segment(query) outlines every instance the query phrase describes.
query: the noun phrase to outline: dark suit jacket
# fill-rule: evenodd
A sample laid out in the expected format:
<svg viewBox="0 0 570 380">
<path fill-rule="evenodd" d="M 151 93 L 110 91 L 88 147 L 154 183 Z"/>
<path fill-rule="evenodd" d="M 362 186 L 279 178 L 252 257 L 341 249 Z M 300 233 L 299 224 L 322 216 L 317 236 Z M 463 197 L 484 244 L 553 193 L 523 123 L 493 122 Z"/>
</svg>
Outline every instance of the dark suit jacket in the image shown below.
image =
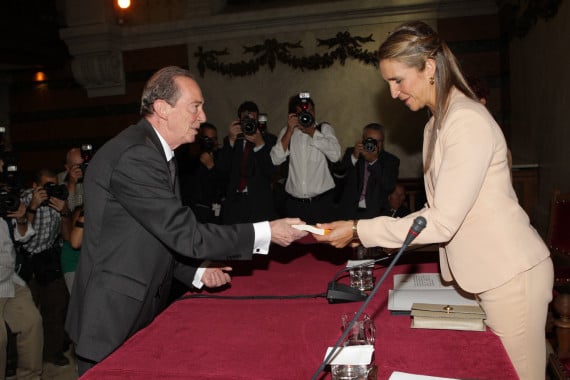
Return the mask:
<svg viewBox="0 0 570 380">
<path fill-rule="evenodd" d="M 130 127 L 108 142 L 97 152 L 89 165 L 85 179 L 85 232 L 65 327 L 76 346 L 77 355 L 100 362 L 129 337 L 146 325 L 165 307 L 173 275 L 188 285 L 192 281 L 196 268 L 178 264 L 175 258 L 177 254 L 198 259 L 230 260 L 251 259 L 254 241 L 253 225 L 225 226 L 198 224 L 190 208 L 182 206 L 178 193 L 171 184 L 169 171 L 164 152 L 156 133 L 146 119 L 142 119 L 138 124 Z"/>
<path fill-rule="evenodd" d="M 354 148 L 348 148 L 345 153 L 343 159 L 343 166 L 346 170 L 344 180 L 344 188 L 339 205 L 339 210 L 343 218 L 353 219 L 356 218 L 370 218 L 381 215 L 385 209 L 389 208 L 388 203 L 388 196 L 396 185 L 399 173 L 399 165 L 400 161 L 397 157 L 386 151 L 382 151 L 374 164 L 370 166 L 370 174 L 367 185 L 366 194 L 366 210 L 358 211 L 358 206 L 363 183 L 364 166 L 369 164 L 362 158 L 359 158 L 354 166 L 352 165 L 351 158 Z"/>
<path fill-rule="evenodd" d="M 247 156 L 245 171 L 247 182 L 247 189 L 248 193 L 246 210 L 241 209 L 236 203 L 245 201 L 241 199 L 237 199 L 236 192 L 241 176 L 244 146 L 242 139 L 237 139 L 233 147 L 229 143 L 229 139 L 225 137 L 219 161 L 220 170 L 226 174 L 228 178 L 226 197 L 222 207 L 222 218 L 224 223 L 253 222 L 276 219 L 276 215 L 271 184 L 273 177 L 277 172 L 277 167 L 273 165 L 270 155 L 271 148 L 275 145 L 277 139 L 275 135 L 268 133 L 264 133 L 265 145 L 256 152 L 252 149 Z M 243 211 L 248 211 L 248 215 L 243 215 Z"/>
</svg>

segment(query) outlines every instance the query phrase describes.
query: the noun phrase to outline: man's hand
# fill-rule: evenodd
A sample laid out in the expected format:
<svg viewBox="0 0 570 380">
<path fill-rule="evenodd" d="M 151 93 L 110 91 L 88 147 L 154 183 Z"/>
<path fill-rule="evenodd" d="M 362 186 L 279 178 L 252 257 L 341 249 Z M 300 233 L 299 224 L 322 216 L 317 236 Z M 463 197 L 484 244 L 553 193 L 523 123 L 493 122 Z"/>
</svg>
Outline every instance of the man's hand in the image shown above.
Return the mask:
<svg viewBox="0 0 570 380">
<path fill-rule="evenodd" d="M 244 136 L 246 140 L 254 144 L 255 147 L 260 147 L 264 145 L 265 143 L 263 136 L 259 129 L 257 129 L 255 133 L 253 135 L 249 135 L 245 134 Z"/>
<path fill-rule="evenodd" d="M 49 198 L 49 202 L 48 205 L 55 210 L 61 213 L 62 212 L 68 212 L 70 211 L 67 205 L 67 201 L 65 200 L 61 200 L 53 196 Z"/>
<path fill-rule="evenodd" d="M 301 128 L 300 124 L 299 124 L 297 115 L 296 113 L 292 113 L 288 115 L 287 125 L 288 131 L 292 133 L 295 128 Z"/>
<path fill-rule="evenodd" d="M 33 210 L 35 210 L 42 205 L 43 202 L 48 199 L 48 196 L 46 191 L 43 187 L 37 186 L 39 187 L 34 188 L 32 197 L 29 204 L 29 208 Z"/>
<path fill-rule="evenodd" d="M 203 165 L 209 169 L 212 169 L 215 165 L 214 157 L 213 152 L 202 152 L 199 157 L 200 161 Z"/>
<path fill-rule="evenodd" d="M 276 220 L 270 222 L 271 234 L 271 240 L 272 242 L 285 247 L 289 245 L 296 240 L 297 240 L 309 234 L 305 231 L 301 231 L 296 229 L 290 226 L 297 224 L 306 224 L 298 218 L 285 218 Z"/>
<path fill-rule="evenodd" d="M 13 218 L 20 219 L 24 217 L 26 213 L 26 207 L 24 203 L 20 203 L 18 209 L 12 212 L 7 212 L 6 215 L 9 218 Z"/>
<path fill-rule="evenodd" d="M 205 286 L 211 288 L 218 287 L 222 286 L 231 282 L 231 278 L 228 272 L 232 271 L 232 268 L 228 266 L 220 267 L 211 266 L 207 268 L 202 276 L 201 281 Z"/>
<path fill-rule="evenodd" d="M 358 159 L 360 155 L 360 154 L 364 153 L 364 146 L 362 142 L 362 140 L 359 140 L 355 143 L 353 152 L 352 154 L 355 159 Z"/>
<path fill-rule="evenodd" d="M 81 178 L 83 178 L 83 172 L 80 166 L 81 165 L 73 165 L 69 171 L 68 169 L 68 176 L 67 181 L 69 185 L 74 185 L 78 183 Z"/>
<path fill-rule="evenodd" d="M 343 248 L 354 240 L 353 235 L 352 226 L 353 228 L 353 221 L 335 221 L 335 222 L 319 224 L 315 225 L 319 228 L 329 229 L 331 231 L 325 235 L 321 235 L 313 234 L 316 241 L 327 243 L 337 248 Z"/>
<path fill-rule="evenodd" d="M 241 133 L 242 133 L 240 120 L 234 120 L 230 126 L 229 127 L 228 139 L 231 146 L 233 146 L 236 140 Z"/>
</svg>

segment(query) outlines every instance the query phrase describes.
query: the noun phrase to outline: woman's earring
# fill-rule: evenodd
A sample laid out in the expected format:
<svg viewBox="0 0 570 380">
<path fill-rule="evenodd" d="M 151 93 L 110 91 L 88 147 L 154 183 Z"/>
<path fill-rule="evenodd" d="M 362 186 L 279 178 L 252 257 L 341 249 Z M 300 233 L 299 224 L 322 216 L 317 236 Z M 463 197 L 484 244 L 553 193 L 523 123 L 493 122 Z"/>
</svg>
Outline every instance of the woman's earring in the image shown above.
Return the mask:
<svg viewBox="0 0 570 380">
<path fill-rule="evenodd" d="M 435 82 L 433 77 L 430 77 L 429 79 L 429 83 L 430 85 L 434 85 Z"/>
</svg>

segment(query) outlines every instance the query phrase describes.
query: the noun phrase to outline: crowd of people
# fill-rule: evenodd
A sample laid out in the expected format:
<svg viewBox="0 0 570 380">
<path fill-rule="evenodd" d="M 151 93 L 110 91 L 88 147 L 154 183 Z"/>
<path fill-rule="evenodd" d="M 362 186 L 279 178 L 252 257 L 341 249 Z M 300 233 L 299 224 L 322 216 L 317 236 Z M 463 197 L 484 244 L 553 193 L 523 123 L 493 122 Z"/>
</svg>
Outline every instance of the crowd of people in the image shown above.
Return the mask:
<svg viewBox="0 0 570 380">
<path fill-rule="evenodd" d="M 390 211 L 389 196 L 396 188 L 403 189 L 403 185 L 398 183 L 400 160 L 392 154 L 384 150 L 385 128 L 376 122 L 363 126 L 361 138 L 341 156 L 341 147 L 331 123 L 317 121 L 314 100 L 304 93 L 291 96 L 288 107 L 289 112 L 285 127 L 275 136 L 267 130 L 267 125 L 258 119 L 264 117 L 254 101 L 245 101 L 237 108 L 237 119 L 231 121 L 227 135 L 222 142 L 218 142 L 218 128 L 209 123 L 201 124 L 196 142 L 181 147 L 175 151 L 178 163 L 183 203 L 191 207 L 199 222 L 225 224 L 255 222 L 283 217 L 297 217 L 310 224 L 344 218 L 359 218 L 385 215 Z M 299 121 L 305 111 L 310 122 L 304 125 Z"/>
<path fill-rule="evenodd" d="M 427 107 L 432 116 L 424 132 L 424 176 L 428 205 L 412 214 L 405 201 L 405 188 L 398 182 L 400 159 L 385 150 L 386 130 L 376 121 L 362 127 L 362 136 L 343 155 L 333 125 L 317 118 L 315 100 L 305 91 L 289 97 L 287 119 L 276 136 L 267 129 L 267 116 L 249 99 L 238 106 L 236 118 L 230 122 L 222 142 L 217 138 L 220 129 L 206 121 L 201 90 L 191 73 L 179 67 L 165 67 L 154 74 L 145 85 L 141 101 L 141 119 L 102 146 L 88 163 L 79 146 L 68 150 L 62 174 L 46 168 L 37 171 L 32 187 L 21 192 L 17 206 L 6 209 L 1 222 L 0 272 L 0 364 L 4 358 L 9 333 L 17 335 L 17 378 L 39 379 L 43 360 L 62 367 L 70 363 L 63 354 L 73 342 L 80 376 L 111 353 L 129 337 L 152 321 L 172 300 L 171 289 L 175 280 L 187 288 L 220 287 L 231 282 L 231 268 L 223 263 L 232 260 L 250 260 L 254 254 L 267 254 L 271 243 L 286 246 L 308 234 L 291 226 L 308 222 L 331 230 L 330 234 L 314 238 L 338 248 L 358 240 L 365 246 L 395 248 L 401 245 L 413 218 L 422 214 L 428 223 L 418 243 L 441 243 L 442 276 L 476 295 L 487 315 L 487 325 L 498 334 L 522 379 L 534 379 L 544 365 L 543 330 L 552 282 L 552 267 L 546 248 L 518 204 L 510 181 L 506 144 L 498 126 L 467 83 L 448 47 L 426 23 L 410 21 L 394 31 L 380 47 L 380 69 L 393 97 L 402 100 L 413 112 Z"/>
</svg>

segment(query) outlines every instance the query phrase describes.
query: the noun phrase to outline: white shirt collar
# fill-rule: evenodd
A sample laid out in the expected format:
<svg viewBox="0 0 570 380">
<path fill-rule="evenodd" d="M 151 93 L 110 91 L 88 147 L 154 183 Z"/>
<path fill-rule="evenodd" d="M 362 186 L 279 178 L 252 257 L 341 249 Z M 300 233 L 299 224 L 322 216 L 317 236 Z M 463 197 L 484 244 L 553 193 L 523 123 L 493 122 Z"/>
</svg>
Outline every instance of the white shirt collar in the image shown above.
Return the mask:
<svg viewBox="0 0 570 380">
<path fill-rule="evenodd" d="M 171 160 L 174 156 L 174 151 L 173 151 L 165 140 L 157 130 L 153 126 L 153 129 L 157 135 L 160 141 L 162 146 L 165 153 L 166 159 L 167 162 Z"/>
</svg>

